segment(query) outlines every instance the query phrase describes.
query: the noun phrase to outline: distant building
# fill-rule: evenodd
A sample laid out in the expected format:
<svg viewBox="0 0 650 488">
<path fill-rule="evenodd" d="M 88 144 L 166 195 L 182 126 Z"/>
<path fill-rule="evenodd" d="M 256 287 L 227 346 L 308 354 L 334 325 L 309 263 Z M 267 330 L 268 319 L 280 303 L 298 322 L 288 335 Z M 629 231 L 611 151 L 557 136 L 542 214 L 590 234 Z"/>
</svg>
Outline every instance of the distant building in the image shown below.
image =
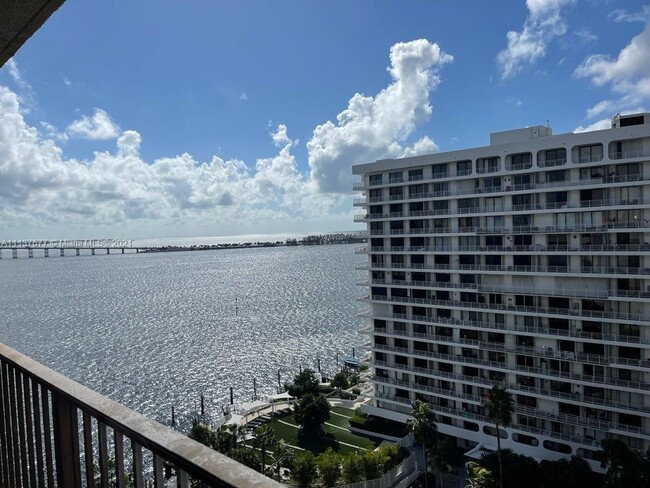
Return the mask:
<svg viewBox="0 0 650 488">
<path fill-rule="evenodd" d="M 370 413 L 397 420 L 406 420 L 416 398 L 430 403 L 437 415 L 439 431 L 456 437 L 465 448 L 489 449 L 496 447 L 495 430 L 483 407 L 490 387 L 498 384 L 507 388 L 516 402 L 512 425 L 501 434 L 503 447 L 540 459 L 576 455 L 592 460 L 604 437 L 621 439 L 632 448 L 646 451 L 650 442 L 650 113 L 614 117 L 611 130 L 553 135 L 550 127 L 538 126 L 490 134 L 490 146 L 353 166 L 353 173 L 363 178 L 354 187 L 365 195 L 354 203 L 365 210 L 355 220 L 367 223 L 368 245 L 358 252 L 369 257 L 358 269 L 368 270 L 369 310 L 374 391 Z"/>
</svg>

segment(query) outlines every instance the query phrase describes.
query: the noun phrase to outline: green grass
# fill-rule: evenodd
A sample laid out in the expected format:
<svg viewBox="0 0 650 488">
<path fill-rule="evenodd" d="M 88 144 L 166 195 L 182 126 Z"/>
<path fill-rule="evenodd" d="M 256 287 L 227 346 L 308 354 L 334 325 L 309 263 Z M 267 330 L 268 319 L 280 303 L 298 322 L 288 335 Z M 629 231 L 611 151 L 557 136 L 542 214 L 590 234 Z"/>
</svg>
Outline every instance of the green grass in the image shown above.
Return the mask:
<svg viewBox="0 0 650 488">
<path fill-rule="evenodd" d="M 323 425 L 324 435 L 318 436 L 311 436 L 299 435 L 299 429 L 282 423 L 276 419 L 280 419 L 295 426 L 296 424 L 292 414 L 284 414 L 266 424 L 275 430 L 277 439 L 284 439 L 288 444 L 300 447 L 316 454 L 323 452 L 330 446 L 335 452 L 343 454 L 354 452 L 360 448 L 373 449 L 379 445 L 381 440 L 359 435 L 330 426 Z M 337 422 L 329 422 L 339 426 L 338 420 L 343 421 L 347 424 L 347 419 L 342 417 L 332 416 Z M 356 446 L 356 448 L 340 444 L 341 441 Z M 344 428 L 348 425 L 340 425 Z"/>
<path fill-rule="evenodd" d="M 352 417 L 354 415 L 355 411 L 352 409 L 340 407 L 332 407 L 330 411 L 335 412 L 348 417 Z"/>
</svg>

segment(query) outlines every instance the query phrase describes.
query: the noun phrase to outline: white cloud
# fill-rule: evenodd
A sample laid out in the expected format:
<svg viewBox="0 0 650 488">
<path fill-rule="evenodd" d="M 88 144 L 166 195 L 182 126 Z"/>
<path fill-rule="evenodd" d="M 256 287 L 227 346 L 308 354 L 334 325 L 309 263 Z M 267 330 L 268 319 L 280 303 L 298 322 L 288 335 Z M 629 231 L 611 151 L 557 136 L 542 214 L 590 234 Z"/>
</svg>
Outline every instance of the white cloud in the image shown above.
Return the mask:
<svg viewBox="0 0 650 488">
<path fill-rule="evenodd" d="M 583 28 L 575 32 L 576 35 L 582 43 L 587 44 L 596 41 L 599 37 L 596 35 L 587 28 Z"/>
<path fill-rule="evenodd" d="M 561 14 L 562 9 L 573 2 L 573 0 L 527 0 L 526 3 L 529 13 L 521 31 L 508 31 L 507 36 L 507 47 L 498 54 L 496 60 L 502 79 L 511 78 L 521 71 L 525 66 L 534 64 L 537 60 L 545 56 L 548 43 L 553 39 L 566 33 L 568 27 Z"/>
<path fill-rule="evenodd" d="M 641 11 L 637 12 L 629 12 L 623 9 L 617 9 L 611 12 L 608 17 L 615 22 L 619 23 L 622 22 L 626 22 L 630 23 L 635 22 L 639 22 L 646 23 L 650 17 L 650 6 L 643 6 Z"/>
<path fill-rule="evenodd" d="M 34 91 L 32 87 L 25 79 L 17 64 L 12 57 L 5 65 L 9 74 L 20 93 L 20 99 L 23 103 L 31 106 L 36 103 L 36 99 Z"/>
<path fill-rule="evenodd" d="M 586 115 L 588 119 L 595 117 L 607 111 L 611 111 L 614 104 L 611 100 L 604 100 L 599 102 L 595 105 L 587 110 Z"/>
<path fill-rule="evenodd" d="M 53 125 L 44 121 L 39 122 L 45 133 L 46 137 L 59 141 L 64 142 L 68 140 L 68 136 L 65 132 L 61 132 Z"/>
<path fill-rule="evenodd" d="M 615 100 L 603 100 L 587 111 L 589 117 L 598 115 L 605 110 L 622 112 L 646 103 L 650 98 L 650 23 L 647 23 L 643 32 L 633 38 L 628 45 L 621 49 L 618 55 L 614 58 L 606 54 L 594 54 L 587 57 L 576 69 L 574 73 L 576 77 L 588 78 L 596 86 L 608 86 L 619 98 Z"/>
<path fill-rule="evenodd" d="M 390 65 L 389 69 L 393 82 L 374 97 L 357 93 L 349 100 L 347 108 L 337 115 L 336 122 L 328 121 L 316 127 L 307 145 L 311 179 L 321 192 L 349 192 L 352 184 L 351 165 L 388 157 L 399 157 L 409 150 L 402 147 L 403 143 L 414 130 L 418 124 L 428 119 L 432 112 L 429 98 L 430 92 L 441 82 L 437 71 L 445 64 L 452 62 L 453 57 L 443 52 L 437 44 L 422 39 L 409 42 L 395 44 L 390 51 Z"/>
<path fill-rule="evenodd" d="M 607 129 L 611 127 L 611 119 L 601 119 L 587 126 L 579 126 L 572 132 L 577 133 L 588 132 L 592 131 L 601 130 Z"/>
<path fill-rule="evenodd" d="M 92 116 L 83 116 L 79 119 L 74 121 L 67 127 L 66 131 L 70 137 L 75 137 L 93 140 L 97 140 L 116 139 L 120 134 L 120 129 L 118 125 L 113 122 L 108 114 L 102 109 L 95 108 Z"/>
<path fill-rule="evenodd" d="M 240 100 L 243 101 L 248 101 L 248 97 L 246 93 L 244 92 L 242 92 L 239 97 Z"/>
<path fill-rule="evenodd" d="M 293 144 L 293 141 L 288 137 L 287 132 L 287 127 L 283 124 L 279 124 L 276 130 L 270 134 L 275 145 L 279 147 L 284 146 L 288 144 Z"/>
<path fill-rule="evenodd" d="M 62 79 L 63 83 L 67 86 L 69 86 L 73 83 L 66 77 L 68 76 L 64 76 Z"/>
<path fill-rule="evenodd" d="M 387 157 L 411 156 L 438 151 L 431 137 L 423 136 L 414 141 L 408 139 L 432 113 L 429 97 L 432 90 L 440 83 L 439 68 L 453 59 L 436 45 L 425 40 L 395 44 L 390 51 L 390 84 L 373 97 L 355 94 L 334 123 L 329 121 L 316 127 L 307 145 L 309 171 L 301 172 L 293 150 L 298 141 L 289 137 L 287 126 L 280 124 L 270 130 L 270 138 L 277 148 L 270 156 L 257 158 L 251 165 L 237 159 L 225 160 L 215 155 L 203 162 L 186 153 L 146 161 L 141 154 L 142 137 L 136 130 L 121 130 L 105 111 L 99 109 L 72 122 L 63 133 L 51 124 L 42 121 L 36 129 L 24 119 L 25 111 L 16 92 L 0 85 L 0 228 L 4 234 L 14 229 L 24 237 L 30 228 L 39 235 L 48 228 L 72 237 L 129 232 L 136 235 L 161 235 L 167 229 L 174 234 L 181 232 L 230 233 L 250 233 L 288 231 L 314 231 L 352 227 L 351 164 Z M 59 143 L 72 136 L 94 140 L 115 138 L 115 148 L 110 151 L 95 151 L 87 161 L 66 157 Z"/>
</svg>

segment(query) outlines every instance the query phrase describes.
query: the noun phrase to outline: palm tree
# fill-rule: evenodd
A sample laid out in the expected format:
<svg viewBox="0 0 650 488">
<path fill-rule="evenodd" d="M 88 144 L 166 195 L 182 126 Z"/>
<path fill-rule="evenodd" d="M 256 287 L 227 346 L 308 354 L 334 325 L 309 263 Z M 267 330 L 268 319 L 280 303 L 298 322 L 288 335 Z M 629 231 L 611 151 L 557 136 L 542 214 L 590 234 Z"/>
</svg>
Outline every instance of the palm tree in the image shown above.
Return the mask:
<svg viewBox="0 0 650 488">
<path fill-rule="evenodd" d="M 511 394 L 504 388 L 495 385 L 490 391 L 488 400 L 486 406 L 488 410 L 488 416 L 495 422 L 497 442 L 497 451 L 499 466 L 499 487 L 503 488 L 503 471 L 501 453 L 499 425 L 505 427 L 510 426 L 513 409 L 513 400 Z"/>
<path fill-rule="evenodd" d="M 448 438 L 444 438 L 435 443 L 429 450 L 428 457 L 430 466 L 438 472 L 440 483 L 440 487 L 444 488 L 444 482 L 443 475 L 449 472 L 449 465 L 452 464 L 454 456 L 454 449 L 451 440 Z"/>
<path fill-rule="evenodd" d="M 277 443 L 274 430 L 266 425 L 264 425 L 257 428 L 254 432 L 253 445 L 261 451 L 261 473 L 265 474 L 266 468 L 266 455 L 268 449 Z"/>
<path fill-rule="evenodd" d="M 294 455 L 292 448 L 290 448 L 284 439 L 280 439 L 277 443 L 273 450 L 274 465 L 278 479 L 281 480 L 281 467 L 290 468 Z"/>
<path fill-rule="evenodd" d="M 425 466 L 427 466 L 427 452 L 436 443 L 438 431 L 435 419 L 435 415 L 429 404 L 420 400 L 416 400 L 413 404 L 411 415 L 412 417 L 407 422 L 407 429 L 414 434 L 415 440 L 422 444 L 424 448 Z M 428 486 L 427 479 L 427 473 L 425 473 L 425 486 Z"/>
</svg>

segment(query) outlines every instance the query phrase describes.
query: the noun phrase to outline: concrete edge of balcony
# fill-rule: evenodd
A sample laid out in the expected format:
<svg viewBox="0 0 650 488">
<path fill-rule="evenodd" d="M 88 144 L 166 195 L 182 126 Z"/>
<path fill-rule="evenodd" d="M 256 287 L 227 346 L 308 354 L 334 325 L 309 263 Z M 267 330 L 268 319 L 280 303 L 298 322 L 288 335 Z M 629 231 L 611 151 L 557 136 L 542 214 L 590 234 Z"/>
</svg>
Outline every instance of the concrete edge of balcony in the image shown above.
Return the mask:
<svg viewBox="0 0 650 488">
<path fill-rule="evenodd" d="M 87 412 L 110 427 L 114 428 L 133 440 L 146 449 L 152 450 L 192 475 L 198 475 L 218 486 L 257 487 L 279 487 L 284 486 L 271 479 L 205 446 L 174 430 L 92 390 L 45 366 L 0 342 L 0 359 L 19 368 L 53 393 L 66 397 L 81 410 Z"/>
</svg>

